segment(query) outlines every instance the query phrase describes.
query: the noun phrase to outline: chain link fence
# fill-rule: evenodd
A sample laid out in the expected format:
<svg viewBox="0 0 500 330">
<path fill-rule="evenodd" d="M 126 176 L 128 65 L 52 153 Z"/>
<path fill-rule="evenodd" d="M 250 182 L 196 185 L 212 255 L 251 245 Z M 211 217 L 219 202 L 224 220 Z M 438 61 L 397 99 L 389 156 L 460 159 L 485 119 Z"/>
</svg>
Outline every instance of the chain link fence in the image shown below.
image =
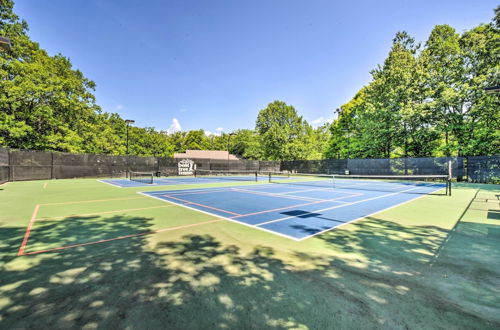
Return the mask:
<svg viewBox="0 0 500 330">
<path fill-rule="evenodd" d="M 234 171 L 285 171 L 299 173 L 327 174 L 380 175 L 448 175 L 451 166 L 451 175 L 459 180 L 481 183 L 500 183 L 500 155 L 493 156 L 459 157 L 402 158 L 380 159 L 335 159 L 315 160 L 277 161 L 235 160 L 193 159 L 197 169 L 203 170 Z M 0 184 L 9 181 L 77 178 L 86 177 L 125 177 L 129 171 L 150 172 L 171 176 L 179 175 L 179 163 L 182 159 L 155 157 L 120 156 L 85 154 L 75 154 L 27 150 L 17 150 L 0 148 Z"/>
</svg>

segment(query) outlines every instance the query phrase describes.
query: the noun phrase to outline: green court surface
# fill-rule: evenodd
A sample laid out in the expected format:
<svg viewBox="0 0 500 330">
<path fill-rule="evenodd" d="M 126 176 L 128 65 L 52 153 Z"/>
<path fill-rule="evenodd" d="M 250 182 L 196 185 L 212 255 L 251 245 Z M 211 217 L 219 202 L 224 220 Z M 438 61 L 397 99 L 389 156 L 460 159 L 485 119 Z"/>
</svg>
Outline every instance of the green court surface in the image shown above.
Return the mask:
<svg viewBox="0 0 500 330">
<path fill-rule="evenodd" d="M 0 328 L 105 328 L 290 329 L 496 329 L 500 328 L 500 191 L 498 185 L 454 184 L 453 196 L 429 195 L 302 241 L 295 241 L 210 215 L 142 195 L 136 192 L 166 190 L 165 186 L 157 187 L 118 188 L 90 179 L 16 182 L 0 185 Z M 171 189 L 194 188 L 190 185 L 167 187 Z M 211 186 L 230 186 L 218 183 Z"/>
</svg>

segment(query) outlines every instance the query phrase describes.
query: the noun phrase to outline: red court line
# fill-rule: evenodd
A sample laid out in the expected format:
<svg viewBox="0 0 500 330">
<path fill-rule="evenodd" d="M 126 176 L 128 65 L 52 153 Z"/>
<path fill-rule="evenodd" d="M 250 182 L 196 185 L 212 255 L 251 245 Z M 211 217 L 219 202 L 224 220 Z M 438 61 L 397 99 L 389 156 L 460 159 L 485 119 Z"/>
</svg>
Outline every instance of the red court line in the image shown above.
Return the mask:
<svg viewBox="0 0 500 330">
<path fill-rule="evenodd" d="M 212 209 L 218 211 L 224 212 L 225 213 L 232 214 L 237 216 L 241 216 L 241 214 L 236 213 L 229 211 L 217 208 L 202 204 L 197 203 L 182 199 L 178 198 L 168 195 L 162 195 L 165 197 L 170 198 L 184 202 L 188 204 L 191 204 L 206 208 Z"/>
<path fill-rule="evenodd" d="M 33 212 L 31 219 L 29 223 L 22 243 L 18 252 L 18 256 L 25 254 L 25 250 L 30 234 L 32 228 L 36 220 L 36 216 L 38 212 L 40 205 L 41 204 L 37 204 Z"/>
<path fill-rule="evenodd" d="M 60 247 L 50 249 L 42 250 L 35 251 L 26 253 L 23 255 L 31 255 L 62 250 L 67 249 L 97 244 L 114 241 L 123 239 L 136 237 L 154 234 L 167 231 L 170 231 L 187 228 L 200 225 L 223 221 L 222 219 L 217 219 L 208 221 L 205 222 L 192 224 L 173 227 L 160 229 L 159 230 L 142 233 L 128 235 L 107 239 L 91 242 L 76 244 Z"/>
</svg>

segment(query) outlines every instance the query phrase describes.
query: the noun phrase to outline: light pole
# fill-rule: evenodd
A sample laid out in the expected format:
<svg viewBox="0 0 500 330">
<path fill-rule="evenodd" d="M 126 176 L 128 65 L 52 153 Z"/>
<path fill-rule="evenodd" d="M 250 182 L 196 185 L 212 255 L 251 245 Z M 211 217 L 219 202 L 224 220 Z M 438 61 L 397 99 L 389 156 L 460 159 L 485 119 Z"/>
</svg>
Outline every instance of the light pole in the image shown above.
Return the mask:
<svg viewBox="0 0 500 330">
<path fill-rule="evenodd" d="M 130 124 L 132 124 L 136 122 L 133 120 L 127 119 L 125 120 L 126 126 L 126 155 L 127 165 L 126 176 L 129 177 L 129 138 L 129 128 Z"/>
<path fill-rule="evenodd" d="M 136 121 L 127 119 L 125 120 L 126 126 L 126 153 L 127 157 L 129 153 L 129 125 L 135 123 L 135 122 Z"/>
</svg>

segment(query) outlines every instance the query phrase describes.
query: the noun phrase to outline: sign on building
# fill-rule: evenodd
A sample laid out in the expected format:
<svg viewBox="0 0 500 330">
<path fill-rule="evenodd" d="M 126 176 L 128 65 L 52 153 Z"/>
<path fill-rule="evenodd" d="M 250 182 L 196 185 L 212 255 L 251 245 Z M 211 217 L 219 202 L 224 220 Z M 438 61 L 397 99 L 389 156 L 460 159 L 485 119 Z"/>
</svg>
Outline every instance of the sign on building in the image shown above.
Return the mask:
<svg viewBox="0 0 500 330">
<path fill-rule="evenodd" d="M 184 159 L 178 162 L 178 175 L 194 175 L 194 171 L 196 170 L 196 165 L 194 161 L 190 159 Z"/>
</svg>

